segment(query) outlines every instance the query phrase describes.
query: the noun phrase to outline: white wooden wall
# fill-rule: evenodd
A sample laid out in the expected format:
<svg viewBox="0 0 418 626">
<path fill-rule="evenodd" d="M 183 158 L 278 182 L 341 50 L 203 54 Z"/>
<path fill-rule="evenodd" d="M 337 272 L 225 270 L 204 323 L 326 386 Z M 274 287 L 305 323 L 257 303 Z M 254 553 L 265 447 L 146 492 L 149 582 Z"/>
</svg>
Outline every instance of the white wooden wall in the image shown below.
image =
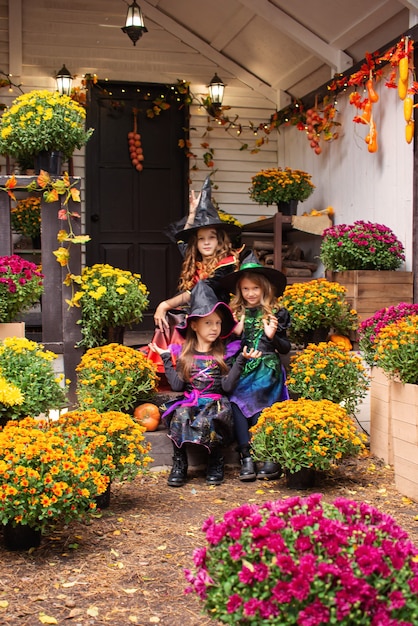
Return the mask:
<svg viewBox="0 0 418 626">
<path fill-rule="evenodd" d="M 367 128 L 351 123 L 356 110 L 348 104 L 348 92 L 337 96 L 338 119 L 343 123 L 339 140 L 323 146 L 323 152 L 319 157 L 313 153 L 304 134 L 293 126 L 274 131 L 258 154 L 239 150 L 242 141 L 252 146 L 256 137 L 248 130 L 238 138 L 234 129 L 229 132 L 214 123 L 213 130 L 204 137 L 207 121 L 207 114 L 196 105 L 191 108 L 191 130 L 192 151 L 201 156 L 206 150 L 199 145 L 206 140 L 214 150 L 214 197 L 222 209 L 232 214 L 244 223 L 273 214 L 277 208 L 257 205 L 249 199 L 248 191 L 252 176 L 261 169 L 278 165 L 302 169 L 312 174 L 316 189 L 313 195 L 299 206 L 298 213 L 312 208 L 321 209 L 330 205 L 335 208 L 335 223 L 350 223 L 358 219 L 380 222 L 392 228 L 405 245 L 407 257 L 406 269 L 412 269 L 412 202 L 413 146 L 405 143 L 402 104 L 395 91 L 384 87 L 383 83 L 376 88 L 381 97 L 374 110 L 377 123 L 379 151 L 370 155 L 363 140 Z M 25 92 L 38 88 L 55 89 L 54 75 L 64 62 L 73 73 L 79 74 L 74 84 L 81 81 L 84 72 L 96 73 L 102 79 L 163 83 L 175 83 L 177 78 L 190 79 L 193 93 L 207 92 L 205 86 L 193 82 L 196 64 L 207 67 L 208 80 L 213 72 L 213 65 L 201 55 L 192 52 L 188 55 L 172 54 L 172 65 L 158 63 L 158 51 L 143 53 L 126 41 L 126 49 L 115 51 L 114 39 L 123 36 L 116 26 L 126 13 L 126 5 L 118 0 L 92 0 L 87 4 L 69 3 L 64 0 L 15 0 L 22 8 L 22 45 L 15 39 L 9 40 L 9 0 L 0 0 L 0 70 L 8 73 L 21 52 L 21 76 L 15 77 Z M 226 88 L 224 104 L 231 106 L 229 117 L 239 116 L 240 124 L 267 122 L 275 107 L 271 102 L 235 80 Z M 119 11 L 109 28 L 100 30 L 101 41 L 96 41 L 97 12 L 104 1 L 107 10 Z M 198 191 L 208 171 L 199 158 L 199 170 L 191 172 L 192 187 Z M 75 175 L 81 177 L 84 190 L 84 151 L 74 154 Z M 8 104 L 20 93 L 2 88 L 0 92 L 0 102 Z M 3 158 L 0 162 L 1 173 L 5 173 Z M 81 11 L 84 23 L 76 22 Z M 12 37 L 17 35 L 11 23 Z M 141 71 L 137 72 L 139 58 Z"/>
<path fill-rule="evenodd" d="M 312 196 L 298 207 L 298 213 L 314 208 L 318 210 L 331 206 L 335 209 L 334 223 L 352 223 L 358 219 L 384 224 L 391 228 L 406 248 L 406 270 L 412 270 L 412 239 L 413 143 L 406 144 L 404 129 L 403 102 L 399 100 L 396 89 L 386 88 L 383 79 L 376 89 L 380 96 L 379 102 L 373 106 L 378 135 L 378 152 L 369 154 L 364 139 L 367 133 L 367 126 L 351 122 L 357 110 L 348 103 L 349 92 L 337 96 L 338 119 L 342 124 L 341 136 L 335 141 L 329 143 L 323 142 L 323 153 L 315 156 L 304 133 L 292 128 L 281 129 L 278 140 L 278 165 L 301 169 L 310 172 L 316 188 Z"/>
</svg>

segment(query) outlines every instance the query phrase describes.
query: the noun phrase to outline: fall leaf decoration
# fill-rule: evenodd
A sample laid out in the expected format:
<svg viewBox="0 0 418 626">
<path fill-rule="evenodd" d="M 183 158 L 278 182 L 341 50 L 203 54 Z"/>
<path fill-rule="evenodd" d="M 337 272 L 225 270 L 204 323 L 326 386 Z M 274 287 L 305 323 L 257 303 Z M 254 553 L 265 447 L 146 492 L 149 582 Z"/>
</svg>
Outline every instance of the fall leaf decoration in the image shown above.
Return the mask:
<svg viewBox="0 0 418 626">
<path fill-rule="evenodd" d="M 335 127 L 341 125 L 335 121 L 336 111 L 334 104 L 328 103 L 324 100 L 322 109 L 319 108 L 316 99 L 314 107 L 307 110 L 306 113 L 306 125 L 302 126 L 302 130 L 306 130 L 307 134 L 307 138 L 310 143 L 310 147 L 314 150 L 315 154 L 319 155 L 322 151 L 320 144 L 320 140 L 330 141 L 338 138 L 338 134 L 335 130 Z"/>
<path fill-rule="evenodd" d="M 137 122 L 138 108 L 133 108 L 133 112 L 134 122 L 133 131 L 128 132 L 128 139 L 130 156 L 132 164 L 135 168 L 139 172 L 143 170 L 143 163 L 144 159 L 143 150 L 141 144 L 141 136 L 138 132 L 138 120 Z"/>
</svg>

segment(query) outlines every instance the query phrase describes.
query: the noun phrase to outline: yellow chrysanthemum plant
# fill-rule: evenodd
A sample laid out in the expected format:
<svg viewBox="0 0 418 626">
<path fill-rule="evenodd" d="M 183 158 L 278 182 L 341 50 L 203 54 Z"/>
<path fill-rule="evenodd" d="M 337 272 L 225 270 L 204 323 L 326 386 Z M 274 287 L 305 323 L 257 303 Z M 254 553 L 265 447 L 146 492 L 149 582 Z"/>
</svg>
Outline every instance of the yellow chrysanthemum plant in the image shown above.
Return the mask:
<svg viewBox="0 0 418 626">
<path fill-rule="evenodd" d="M 81 440 L 85 441 L 85 452 L 98 459 L 100 472 L 106 476 L 112 481 L 116 479 L 121 480 L 133 480 L 140 472 L 144 471 L 152 460 L 150 454 L 151 444 L 145 441 L 144 433 L 146 429 L 133 419 L 130 415 L 116 411 L 106 411 L 102 413 L 94 410 L 77 410 L 62 414 L 57 423 L 57 428 L 62 429 L 66 436 L 70 436 L 74 441 Z"/>
<path fill-rule="evenodd" d="M 62 375 L 57 375 L 54 371 L 53 362 L 57 357 L 55 353 L 45 349 L 43 345 L 25 338 L 9 337 L 0 342 L 0 416 L 8 420 L 19 420 L 27 416 L 36 417 L 41 414 L 48 415 L 50 410 L 64 407 L 67 401 L 65 388 Z"/>
<path fill-rule="evenodd" d="M 354 419 L 349 416 L 345 408 L 329 400 L 312 400 L 303 398 L 295 401 L 291 400 L 276 403 L 264 409 L 256 425 L 251 428 L 251 438 L 252 453 L 255 460 L 271 460 L 280 464 L 283 469 L 293 474 L 305 467 L 320 471 L 326 471 L 345 457 L 359 455 L 364 449 L 365 435 L 358 432 Z"/>
<path fill-rule="evenodd" d="M 348 350 L 333 342 L 321 342 L 317 344 L 311 343 L 302 351 L 291 357 L 289 375 L 287 379 L 287 384 L 290 391 L 295 393 L 300 397 L 313 400 L 321 400 L 326 399 L 342 405 L 350 415 L 354 415 L 361 400 L 366 396 L 370 383 L 370 378 L 363 364 L 362 358 L 354 352 Z"/>
<path fill-rule="evenodd" d="M 287 168 L 274 168 L 262 170 L 252 177 L 252 182 L 249 190 L 251 199 L 260 204 L 272 205 L 281 202 L 288 202 L 292 200 L 303 201 L 309 197 L 313 192 L 315 187 L 311 180 L 311 175 L 301 170 Z"/>
<path fill-rule="evenodd" d="M 110 478 L 100 471 L 100 460 L 89 451 L 85 441 L 81 439 L 75 442 L 52 423 L 28 417 L 18 422 L 10 421 L 0 431 L 0 523 L 4 525 L 9 523 L 13 526 L 26 524 L 45 533 L 51 523 L 61 519 L 64 523 L 85 517 L 96 508 L 94 498 L 105 491 Z"/>
<path fill-rule="evenodd" d="M 85 145 L 93 133 L 93 129 L 86 130 L 85 125 L 86 112 L 84 108 L 68 96 L 46 90 L 34 90 L 28 93 L 18 96 L 4 112 L 0 121 L 0 154 L 12 156 L 17 159 L 20 164 L 30 168 L 36 155 L 43 151 L 61 151 L 65 157 L 71 156 L 75 149 L 80 149 Z"/>
<path fill-rule="evenodd" d="M 373 341 L 374 357 L 374 363 L 383 369 L 388 376 L 405 384 L 418 384 L 418 314 L 411 314 L 393 321 L 389 323 L 378 331 Z"/>
<path fill-rule="evenodd" d="M 338 283 L 329 281 L 324 278 L 320 278 L 305 282 L 287 285 L 283 295 L 279 300 L 280 305 L 288 310 L 291 318 L 291 325 L 288 332 L 289 338 L 296 343 L 304 343 L 305 333 L 321 328 L 326 328 L 342 335 L 348 335 L 350 331 L 357 329 L 359 324 L 357 312 L 352 308 L 346 298 L 346 288 Z"/>
<path fill-rule="evenodd" d="M 76 391 L 79 410 L 95 409 L 100 412 L 112 410 L 131 413 L 136 405 L 151 398 L 156 390 L 159 379 L 157 373 L 157 366 L 141 352 L 132 348 L 114 343 L 87 350 L 81 358 L 80 362 L 76 369 L 77 377 Z"/>
<path fill-rule="evenodd" d="M 71 275 L 72 280 L 78 288 L 68 305 L 81 307 L 81 319 L 80 319 L 82 338 L 80 345 L 89 348 L 97 347 L 105 344 L 107 340 L 105 334 L 106 328 L 130 325 L 141 321 L 149 302 L 147 288 L 143 282 L 140 275 L 105 264 L 97 264 L 83 270 L 81 276 Z"/>
<path fill-rule="evenodd" d="M 17 202 L 15 207 L 11 208 L 11 224 L 14 231 L 28 237 L 35 238 L 40 237 L 41 231 L 41 200 L 39 196 L 29 196 L 26 198 L 22 198 Z"/>
</svg>

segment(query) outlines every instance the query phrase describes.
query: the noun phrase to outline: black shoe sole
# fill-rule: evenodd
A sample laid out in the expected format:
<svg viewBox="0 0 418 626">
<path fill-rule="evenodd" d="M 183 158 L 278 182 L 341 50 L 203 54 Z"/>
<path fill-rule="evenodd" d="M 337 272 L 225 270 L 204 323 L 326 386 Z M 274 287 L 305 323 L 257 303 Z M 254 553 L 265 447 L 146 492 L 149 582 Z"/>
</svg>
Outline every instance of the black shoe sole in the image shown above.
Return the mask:
<svg viewBox="0 0 418 626">
<path fill-rule="evenodd" d="M 257 479 L 262 480 L 272 480 L 277 479 L 282 475 L 278 472 L 274 473 L 268 474 L 263 474 L 261 473 L 257 474 Z"/>
<path fill-rule="evenodd" d="M 256 480 L 257 476 L 255 473 L 254 474 L 240 475 L 238 477 L 240 481 L 245 482 L 252 482 Z"/>
</svg>

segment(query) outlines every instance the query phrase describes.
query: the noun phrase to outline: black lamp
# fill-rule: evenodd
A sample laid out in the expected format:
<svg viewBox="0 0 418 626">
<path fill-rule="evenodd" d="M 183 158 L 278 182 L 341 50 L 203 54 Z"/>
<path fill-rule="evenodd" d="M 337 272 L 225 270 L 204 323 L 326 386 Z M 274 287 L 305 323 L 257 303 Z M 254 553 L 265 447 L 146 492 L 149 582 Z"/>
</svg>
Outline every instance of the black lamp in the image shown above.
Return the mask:
<svg viewBox="0 0 418 626">
<path fill-rule="evenodd" d="M 208 86 L 211 103 L 215 108 L 221 107 L 224 95 L 225 85 L 216 73 L 213 77 Z"/>
<path fill-rule="evenodd" d="M 56 76 L 57 91 L 62 95 L 70 95 L 71 91 L 72 83 L 73 78 L 71 74 L 64 64 L 58 72 Z"/>
<path fill-rule="evenodd" d="M 127 34 L 135 46 L 137 41 L 142 37 L 143 33 L 149 32 L 145 26 L 142 12 L 139 6 L 135 0 L 128 8 L 125 26 L 120 29 Z"/>
</svg>

